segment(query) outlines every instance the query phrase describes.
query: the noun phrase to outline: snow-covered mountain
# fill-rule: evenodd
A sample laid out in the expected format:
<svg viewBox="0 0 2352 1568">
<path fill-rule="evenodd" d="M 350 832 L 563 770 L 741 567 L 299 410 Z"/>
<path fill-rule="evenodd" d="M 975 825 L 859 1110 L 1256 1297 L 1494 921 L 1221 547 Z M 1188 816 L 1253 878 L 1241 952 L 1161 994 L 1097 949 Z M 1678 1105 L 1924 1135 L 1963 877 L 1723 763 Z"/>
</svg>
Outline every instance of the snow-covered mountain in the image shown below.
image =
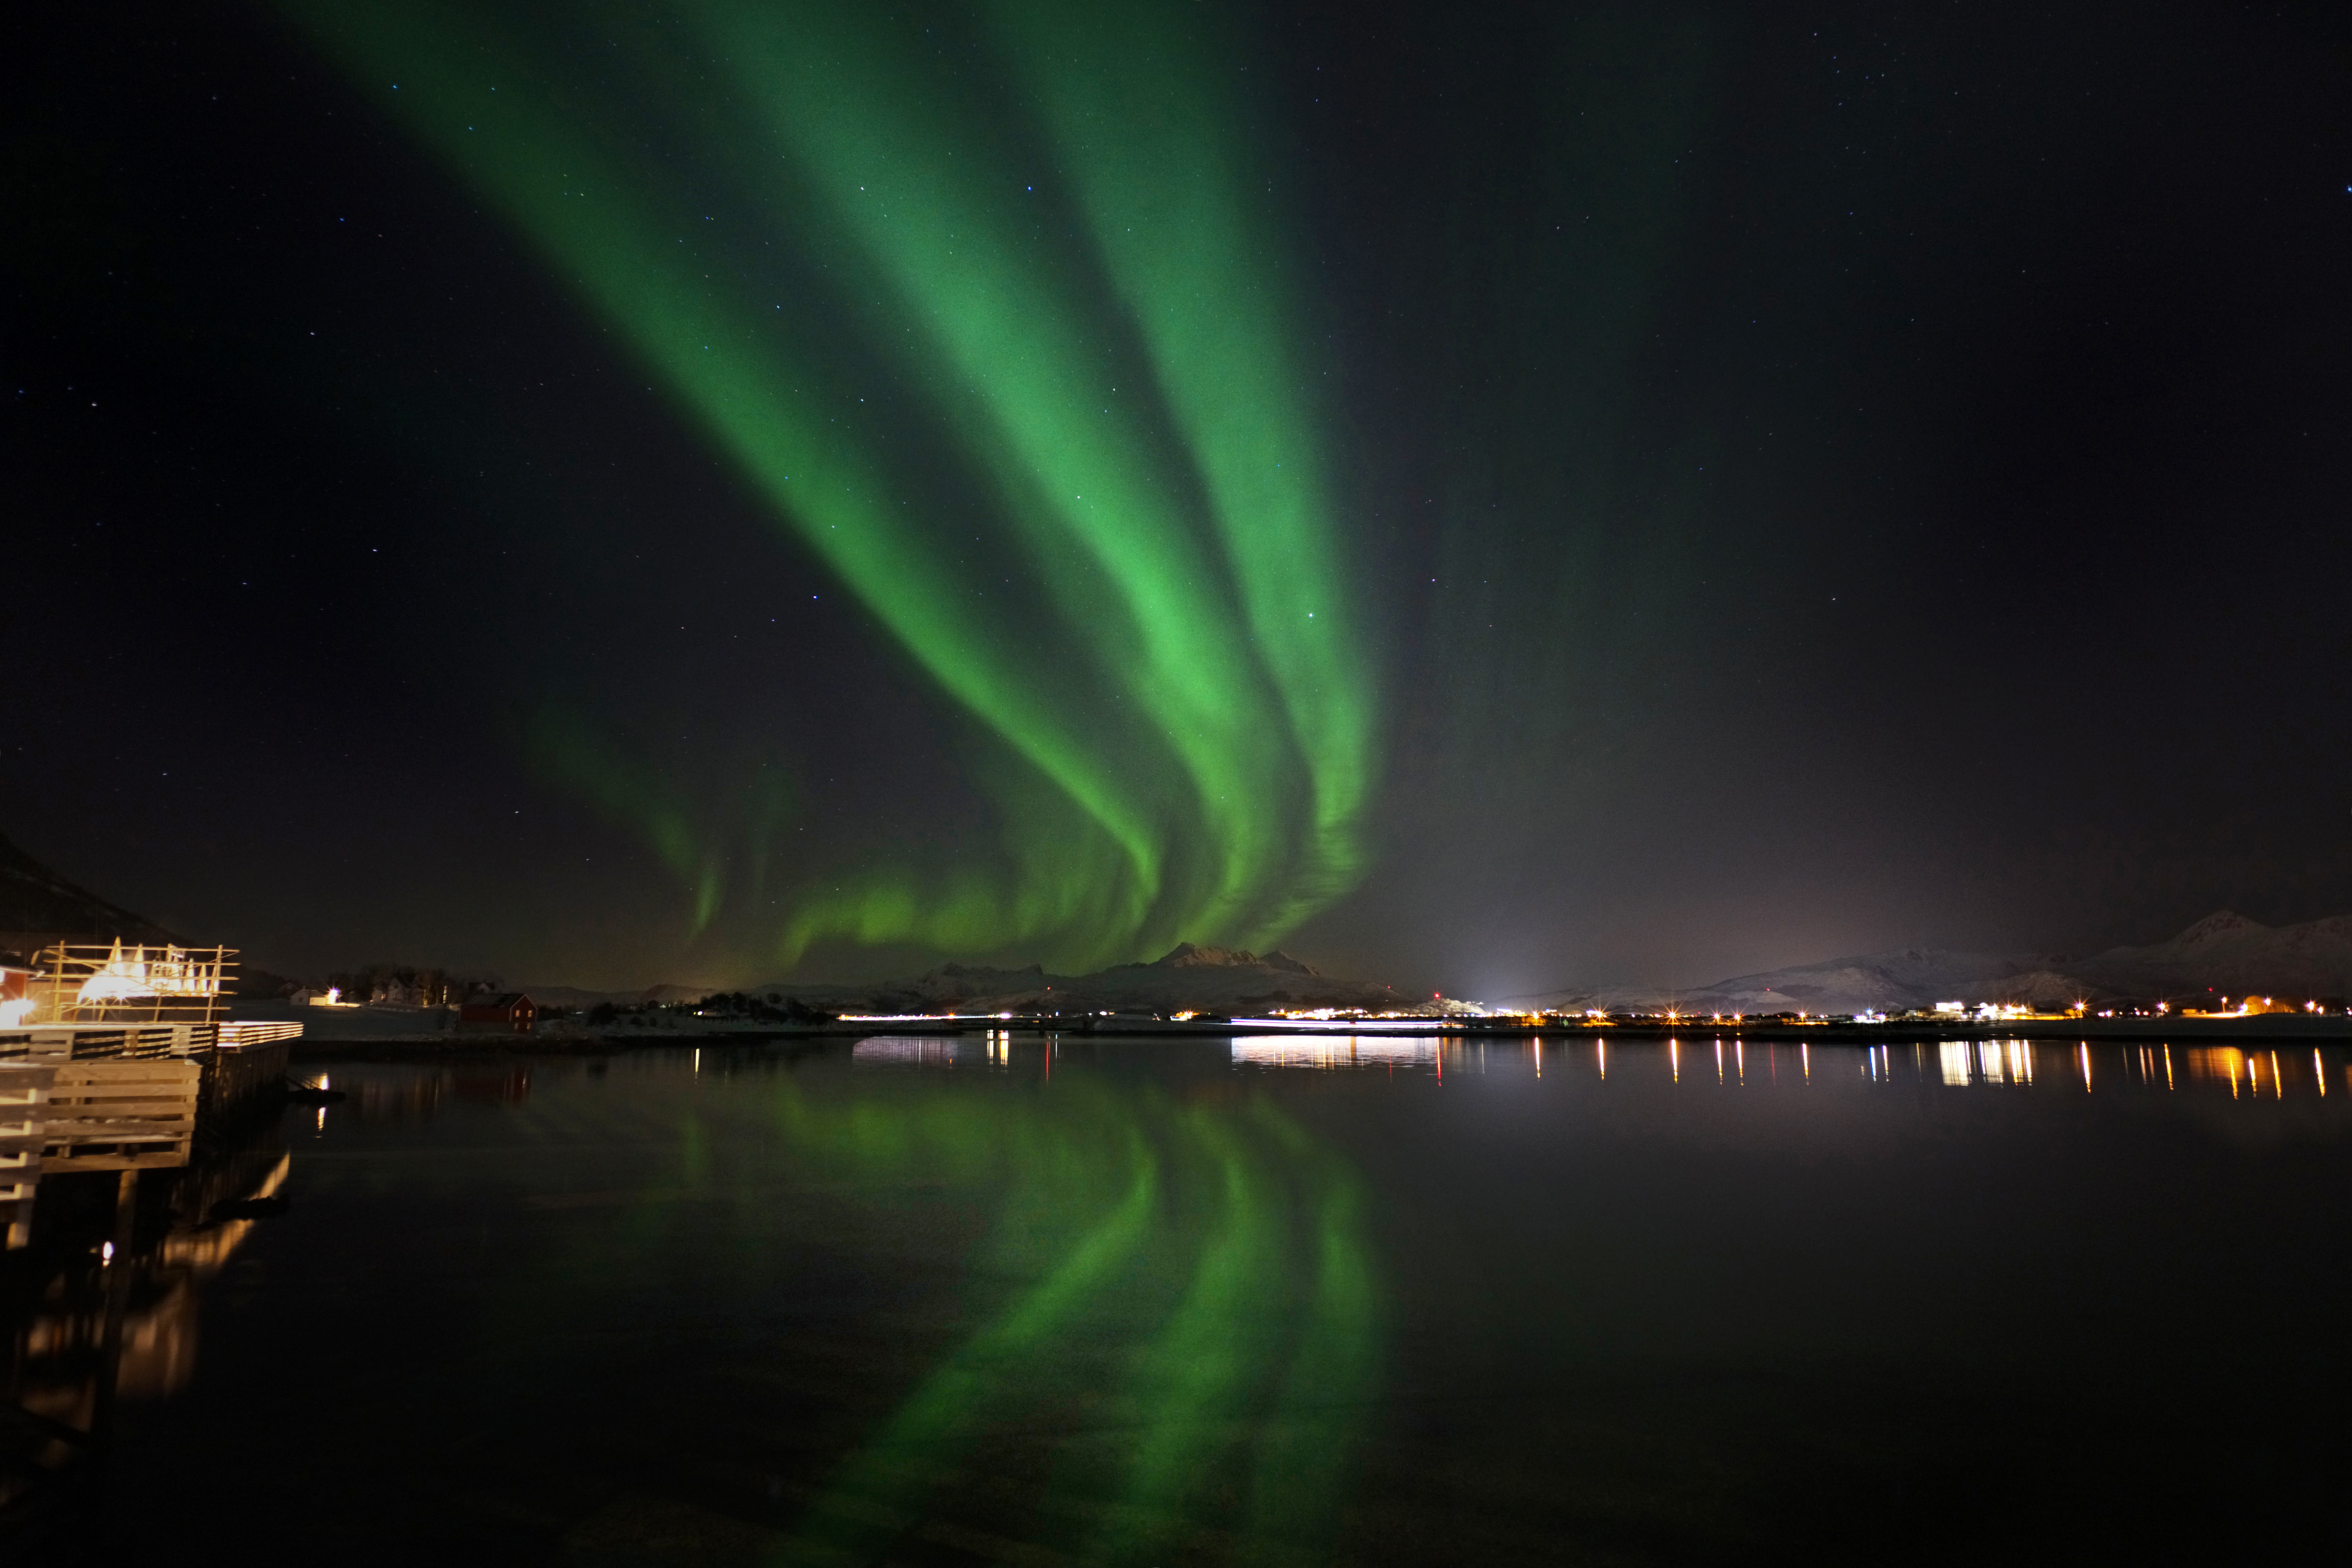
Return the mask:
<svg viewBox="0 0 2352 1568">
<path fill-rule="evenodd" d="M 2165 942 L 2074 958 L 2051 954 L 2000 954 L 1912 948 L 1843 958 L 1728 979 L 1686 991 L 1633 988 L 1595 990 L 1591 1005 L 1618 1010 L 1761 1013 L 1790 1011 L 1837 1014 L 1929 1006 L 1944 1001 L 2029 1003 L 2059 1007 L 2077 1001 L 2217 999 L 2255 994 L 2303 1000 L 2352 995 L 2352 918 L 2337 916 L 2296 925 L 2271 928 L 2229 911 L 2220 910 Z"/>
<path fill-rule="evenodd" d="M 1785 1011 L 1843 1013 L 1872 1009 L 1900 1009 L 1955 998 L 1958 989 L 2008 985 L 2040 970 L 2046 961 L 2021 961 L 2002 955 L 1909 948 L 1732 978 L 1695 991 L 1684 1010 L 1750 1013 Z"/>
<path fill-rule="evenodd" d="M 2183 995 L 2208 988 L 2234 997 L 2252 993 L 2307 999 L 2352 995 L 2352 917 L 2336 916 L 2290 926 L 2268 927 L 2225 910 L 2209 916 L 2166 942 L 2144 947 L 2117 947 L 2072 964 L 2069 972 L 2111 994 L 2135 996 Z"/>
</svg>

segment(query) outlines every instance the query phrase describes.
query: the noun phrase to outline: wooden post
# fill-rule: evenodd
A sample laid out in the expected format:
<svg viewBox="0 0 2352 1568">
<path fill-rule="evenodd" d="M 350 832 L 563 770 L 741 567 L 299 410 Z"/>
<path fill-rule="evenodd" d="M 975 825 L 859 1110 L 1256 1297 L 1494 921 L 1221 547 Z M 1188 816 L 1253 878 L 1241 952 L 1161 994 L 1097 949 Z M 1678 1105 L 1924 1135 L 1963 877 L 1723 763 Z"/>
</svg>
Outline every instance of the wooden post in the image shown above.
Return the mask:
<svg viewBox="0 0 2352 1568">
<path fill-rule="evenodd" d="M 56 1069 L 20 1062 L 0 1063 L 0 1205 L 7 1213 L 5 1248 L 13 1250 L 28 1246 L 46 1131 L 47 1103 Z"/>
</svg>

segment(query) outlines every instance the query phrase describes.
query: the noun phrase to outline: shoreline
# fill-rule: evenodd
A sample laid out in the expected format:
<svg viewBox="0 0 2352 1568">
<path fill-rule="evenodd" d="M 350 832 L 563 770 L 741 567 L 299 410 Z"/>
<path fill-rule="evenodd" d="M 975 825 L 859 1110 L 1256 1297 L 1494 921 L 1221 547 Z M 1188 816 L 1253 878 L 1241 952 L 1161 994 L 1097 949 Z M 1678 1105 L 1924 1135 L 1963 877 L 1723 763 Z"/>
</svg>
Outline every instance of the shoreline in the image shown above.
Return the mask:
<svg viewBox="0 0 2352 1568">
<path fill-rule="evenodd" d="M 819 1026 L 686 1029 L 655 1028 L 586 1034 L 442 1034 L 304 1037 L 289 1042 L 290 1058 L 499 1055 L 598 1056 L 659 1047 L 760 1046 L 893 1036 L 956 1037 L 1007 1033 L 1091 1038 L 1165 1039 L 1325 1037 L 1558 1039 L 1586 1037 L 1655 1041 L 1717 1037 L 1854 1046 L 1990 1040 L 2056 1040 L 2204 1044 L 2352 1041 L 2352 1017 L 2276 1014 L 2218 1018 L 2016 1020 L 1992 1025 L 1638 1021 L 1533 1024 L 1516 1019 L 1335 1022 L 1064 1019 L 1052 1016 L 1008 1018 L 870 1020 Z"/>
</svg>

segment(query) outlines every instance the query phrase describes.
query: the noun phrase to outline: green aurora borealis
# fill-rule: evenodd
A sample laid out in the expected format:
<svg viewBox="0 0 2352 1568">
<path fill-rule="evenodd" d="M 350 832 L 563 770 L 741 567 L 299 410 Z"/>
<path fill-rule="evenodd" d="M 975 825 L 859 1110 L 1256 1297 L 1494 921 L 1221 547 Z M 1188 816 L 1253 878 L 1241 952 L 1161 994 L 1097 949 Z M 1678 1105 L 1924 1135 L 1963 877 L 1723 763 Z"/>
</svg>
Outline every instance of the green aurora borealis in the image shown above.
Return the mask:
<svg viewBox="0 0 2352 1568">
<path fill-rule="evenodd" d="M 1277 1095 L 1156 1082 L 1053 1044 L 877 1037 L 849 1058 L 786 1066 L 715 1054 L 692 1070 L 622 1066 L 610 1081 L 628 1092 L 569 1102 L 545 1091 L 518 1116 L 549 1147 L 592 1153 L 605 1190 L 593 1209 L 509 1256 L 487 1323 L 500 1357 L 536 1360 L 579 1348 L 579 1323 L 703 1320 L 698 1299 L 768 1302 L 719 1381 L 714 1405 L 754 1413 L 748 1422 L 697 1411 L 691 1424 L 730 1433 L 729 1467 L 792 1477 L 791 1523 L 740 1559 L 772 1563 L 921 1561 L 937 1526 L 992 1529 L 1081 1563 L 1328 1562 L 1396 1356 L 1374 1182 Z M 843 1340 L 835 1271 L 845 1259 L 893 1308 Z M 566 1301 L 572 1330 L 546 1331 L 548 1301 Z M 838 1358 L 850 1342 L 869 1346 L 847 1383 Z"/>
<path fill-rule="evenodd" d="M 848 588 L 909 658 L 978 724 L 961 765 L 993 797 L 1002 834 L 995 852 L 907 858 L 787 888 L 774 955 L 792 962 L 826 940 L 974 952 L 1021 949 L 1071 964 L 1143 957 L 1178 939 L 1266 945 L 1349 888 L 1366 869 L 1363 823 L 1376 780 L 1376 665 L 1349 602 L 1287 249 L 1244 100 L 1213 62 L 1227 41 L 1181 8 L 998 5 L 949 52 L 950 21 L 818 5 L 472 9 L 406 2 L 348 7 L 289 0 L 294 14 L 400 125 L 490 203 Z M 547 772 L 636 826 L 692 889 L 698 927 L 719 902 L 729 865 L 641 764 L 598 764 L 596 742 L 560 721 Z"/>
<path fill-rule="evenodd" d="M 1087 1562 L 1161 1561 L 1210 1520 L 1244 1561 L 1281 1561 L 1328 1549 L 1386 1350 L 1362 1177 L 1265 1097 L 1233 1104 L 1185 1103 L 1159 1090 L 1085 1076 L 1036 1097 L 956 1091 L 834 1102 L 782 1078 L 775 1091 L 776 1159 L 876 1183 L 925 1181 L 978 1192 L 1006 1183 L 982 1278 L 1013 1289 L 835 1472 L 807 1509 L 787 1560 L 887 1561 L 901 1520 L 923 1518 L 945 1478 L 990 1464 L 989 1436 L 1068 1424 L 1102 1434 L 1050 1479 L 1052 1529 L 1092 1518 L 1076 1554 Z"/>
</svg>

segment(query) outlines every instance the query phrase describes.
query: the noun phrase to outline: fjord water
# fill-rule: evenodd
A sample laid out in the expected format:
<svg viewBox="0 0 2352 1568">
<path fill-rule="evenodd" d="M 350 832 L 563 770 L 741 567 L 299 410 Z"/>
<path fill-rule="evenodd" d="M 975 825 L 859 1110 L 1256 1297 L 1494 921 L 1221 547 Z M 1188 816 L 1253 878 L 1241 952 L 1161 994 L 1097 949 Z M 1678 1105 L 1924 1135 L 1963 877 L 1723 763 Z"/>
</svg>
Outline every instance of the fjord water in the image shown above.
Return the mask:
<svg viewBox="0 0 2352 1568">
<path fill-rule="evenodd" d="M 358 1563 L 1485 1563 L 2320 1561 L 2347 1551 L 2345 1287 L 2352 1264 L 2352 1073 L 2342 1056 L 2105 1045 L 1814 1047 L 1716 1042 L 1103 1042 L 1016 1036 L 502 1060 L 492 1065 L 317 1064 L 351 1100 L 285 1115 L 289 1213 L 258 1224 L 208 1287 L 172 1386 L 123 1405 L 99 1526 L 105 1557 Z"/>
</svg>

